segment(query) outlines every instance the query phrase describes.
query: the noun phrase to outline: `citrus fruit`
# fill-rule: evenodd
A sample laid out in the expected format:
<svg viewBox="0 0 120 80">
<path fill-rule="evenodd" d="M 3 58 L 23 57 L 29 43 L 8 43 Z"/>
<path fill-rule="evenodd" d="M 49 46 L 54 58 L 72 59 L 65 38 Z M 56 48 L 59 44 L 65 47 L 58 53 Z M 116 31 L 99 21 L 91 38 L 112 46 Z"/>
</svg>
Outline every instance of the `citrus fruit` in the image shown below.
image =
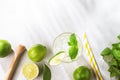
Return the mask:
<svg viewBox="0 0 120 80">
<path fill-rule="evenodd" d="M 85 66 L 81 66 L 76 69 L 75 70 L 73 74 L 73 76 L 74 80 L 90 80 L 91 76 L 91 71 Z"/>
<path fill-rule="evenodd" d="M 11 46 L 9 42 L 5 40 L 0 40 L 0 56 L 1 58 L 5 57 L 10 54 L 11 50 Z"/>
<path fill-rule="evenodd" d="M 29 62 L 30 63 L 27 63 L 23 66 L 22 71 L 22 73 L 26 79 L 31 80 L 35 79 L 38 75 L 39 73 L 39 69 L 37 65 L 33 63 Z"/>
<path fill-rule="evenodd" d="M 40 44 L 35 44 L 37 45 L 32 46 L 28 52 L 28 55 L 30 59 L 34 62 L 38 62 L 42 60 L 46 55 L 47 51 L 46 47 Z"/>
<path fill-rule="evenodd" d="M 60 64 L 62 59 L 63 59 L 65 55 L 64 51 L 61 51 L 59 52 L 50 58 L 49 62 L 47 62 L 51 65 L 56 65 Z"/>
</svg>

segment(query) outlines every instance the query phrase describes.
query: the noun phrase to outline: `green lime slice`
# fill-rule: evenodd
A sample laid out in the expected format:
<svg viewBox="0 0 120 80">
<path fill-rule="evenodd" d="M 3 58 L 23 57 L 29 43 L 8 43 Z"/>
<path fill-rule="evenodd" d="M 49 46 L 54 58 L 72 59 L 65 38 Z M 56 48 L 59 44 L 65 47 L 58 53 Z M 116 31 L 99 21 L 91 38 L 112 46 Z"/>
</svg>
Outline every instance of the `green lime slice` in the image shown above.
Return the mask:
<svg viewBox="0 0 120 80">
<path fill-rule="evenodd" d="M 61 51 L 59 52 L 53 56 L 52 56 L 48 62 L 50 65 L 57 65 L 61 63 L 61 61 L 65 56 L 65 52 L 63 51 Z"/>
</svg>

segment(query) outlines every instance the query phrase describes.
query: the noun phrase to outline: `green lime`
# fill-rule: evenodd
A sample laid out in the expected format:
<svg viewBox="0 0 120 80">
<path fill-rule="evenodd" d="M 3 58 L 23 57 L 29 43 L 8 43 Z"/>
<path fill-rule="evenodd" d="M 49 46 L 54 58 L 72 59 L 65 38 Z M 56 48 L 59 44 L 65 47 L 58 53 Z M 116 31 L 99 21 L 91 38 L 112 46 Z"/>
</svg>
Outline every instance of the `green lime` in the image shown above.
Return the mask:
<svg viewBox="0 0 120 80">
<path fill-rule="evenodd" d="M 9 42 L 5 40 L 0 40 L 0 56 L 1 58 L 5 57 L 10 54 L 11 50 L 11 46 Z"/>
<path fill-rule="evenodd" d="M 90 80 L 91 76 L 91 71 L 85 66 L 81 66 L 76 69 L 75 70 L 73 74 L 73 76 L 74 80 Z"/>
<path fill-rule="evenodd" d="M 40 44 L 35 44 L 37 45 L 32 46 L 28 52 L 28 55 L 30 59 L 34 62 L 38 62 L 42 60 L 46 55 L 47 51 L 46 47 Z"/>
</svg>

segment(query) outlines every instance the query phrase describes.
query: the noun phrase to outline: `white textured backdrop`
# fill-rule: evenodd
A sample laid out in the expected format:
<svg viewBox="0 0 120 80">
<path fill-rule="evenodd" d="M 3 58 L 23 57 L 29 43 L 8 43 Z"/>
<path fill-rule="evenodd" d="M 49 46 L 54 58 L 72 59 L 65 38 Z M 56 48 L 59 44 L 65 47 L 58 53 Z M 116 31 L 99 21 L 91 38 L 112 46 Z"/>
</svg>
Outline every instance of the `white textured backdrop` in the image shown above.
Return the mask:
<svg viewBox="0 0 120 80">
<path fill-rule="evenodd" d="M 82 32 L 86 32 L 96 58 L 98 64 L 105 80 L 111 80 L 107 71 L 108 67 L 106 63 L 105 63 L 100 55 L 101 50 L 105 48 L 106 46 L 110 46 L 110 44 L 116 41 L 117 41 L 116 35 L 120 34 L 120 4 L 119 6 L 120 1 L 118 0 L 0 0 L 0 39 L 6 39 L 10 41 L 13 49 L 20 43 L 25 44 L 28 50 L 33 44 L 38 43 L 40 43 L 45 45 L 48 46 L 48 53 L 47 58 L 43 61 L 47 61 L 50 56 L 51 54 L 52 56 L 51 50 L 53 41 L 55 37 L 63 32 L 74 32 L 78 34 L 81 38 Z M 80 63 L 73 63 L 67 65 L 65 64 L 57 66 L 50 66 L 53 75 L 52 80 L 73 80 L 71 76 L 72 74 L 71 75 L 72 70 L 77 67 Z M 3 79 L 8 68 L 10 61 L 13 56 L 13 54 L 12 54 L 7 57 L 3 59 L 0 59 L 0 80 L 5 80 Z M 29 61 L 27 55 L 24 55 L 21 62 L 19 67 L 18 68 L 14 77 L 14 80 L 24 80 L 20 72 L 21 67 L 24 63 L 25 62 Z M 38 80 L 42 80 L 42 76 L 41 75 L 38 79 Z M 71 69 L 71 71 L 67 70 L 67 69 Z M 68 66 L 72 67 L 68 68 Z"/>
</svg>

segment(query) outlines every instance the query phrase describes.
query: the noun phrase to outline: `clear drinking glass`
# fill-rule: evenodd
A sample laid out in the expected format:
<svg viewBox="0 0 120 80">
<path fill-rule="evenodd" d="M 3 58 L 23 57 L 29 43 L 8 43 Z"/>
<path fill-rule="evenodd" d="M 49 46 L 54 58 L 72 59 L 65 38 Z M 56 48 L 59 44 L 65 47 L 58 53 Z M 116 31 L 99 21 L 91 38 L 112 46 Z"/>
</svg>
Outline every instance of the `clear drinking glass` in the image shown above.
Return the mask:
<svg viewBox="0 0 120 80">
<path fill-rule="evenodd" d="M 69 47 L 68 43 L 70 39 L 71 34 L 74 34 L 70 32 L 66 32 L 64 33 L 63 33 L 56 37 L 53 43 L 53 53 L 55 54 L 61 51 L 64 51 L 65 53 L 64 59 L 63 57 L 61 60 L 63 62 L 67 62 L 65 63 L 76 61 L 74 60 L 78 60 L 78 59 L 81 55 L 83 49 L 82 42 L 78 35 L 76 35 L 75 33 L 78 44 L 78 53 L 75 59 L 71 60 L 70 56 L 69 55 L 69 51 L 70 45 Z"/>
</svg>

